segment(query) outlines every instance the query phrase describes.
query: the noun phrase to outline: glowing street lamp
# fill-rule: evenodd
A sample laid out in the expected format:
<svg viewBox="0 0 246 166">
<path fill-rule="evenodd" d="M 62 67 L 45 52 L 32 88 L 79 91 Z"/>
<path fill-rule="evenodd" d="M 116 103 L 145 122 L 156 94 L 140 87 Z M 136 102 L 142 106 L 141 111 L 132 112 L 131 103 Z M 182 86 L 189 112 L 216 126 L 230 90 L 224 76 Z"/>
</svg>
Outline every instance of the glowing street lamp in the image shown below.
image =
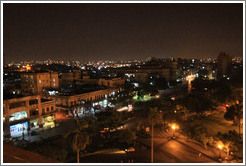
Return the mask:
<svg viewBox="0 0 246 166">
<path fill-rule="evenodd" d="M 221 159 L 221 153 L 223 146 L 222 144 L 219 144 L 218 147 L 220 150 L 219 155 L 219 159 Z"/>
<path fill-rule="evenodd" d="M 171 126 L 174 131 L 173 133 L 173 137 L 175 137 L 175 131 L 176 127 L 174 123 L 172 126 Z"/>
</svg>

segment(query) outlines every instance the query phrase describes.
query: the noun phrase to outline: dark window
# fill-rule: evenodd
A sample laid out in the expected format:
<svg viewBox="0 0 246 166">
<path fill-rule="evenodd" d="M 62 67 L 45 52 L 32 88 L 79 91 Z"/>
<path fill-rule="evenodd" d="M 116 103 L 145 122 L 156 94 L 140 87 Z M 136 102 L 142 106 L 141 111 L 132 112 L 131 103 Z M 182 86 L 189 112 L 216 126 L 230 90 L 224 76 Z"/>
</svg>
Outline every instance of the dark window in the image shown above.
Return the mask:
<svg viewBox="0 0 246 166">
<path fill-rule="evenodd" d="M 49 111 L 49 107 L 46 108 L 47 112 Z"/>
<path fill-rule="evenodd" d="M 9 109 L 12 109 L 20 107 L 25 107 L 26 105 L 25 101 L 21 101 L 23 102 L 17 102 L 9 104 Z"/>
<path fill-rule="evenodd" d="M 37 116 L 38 115 L 38 111 L 36 110 L 30 110 L 30 116 Z"/>
<path fill-rule="evenodd" d="M 45 113 L 45 109 L 43 107 L 42 111 L 42 115 L 46 114 Z"/>
<path fill-rule="evenodd" d="M 38 99 L 33 99 L 35 100 L 29 100 L 29 105 L 39 104 L 38 103 Z"/>
<path fill-rule="evenodd" d="M 54 109 L 53 105 L 52 107 L 51 105 L 51 111 L 55 110 Z"/>
</svg>

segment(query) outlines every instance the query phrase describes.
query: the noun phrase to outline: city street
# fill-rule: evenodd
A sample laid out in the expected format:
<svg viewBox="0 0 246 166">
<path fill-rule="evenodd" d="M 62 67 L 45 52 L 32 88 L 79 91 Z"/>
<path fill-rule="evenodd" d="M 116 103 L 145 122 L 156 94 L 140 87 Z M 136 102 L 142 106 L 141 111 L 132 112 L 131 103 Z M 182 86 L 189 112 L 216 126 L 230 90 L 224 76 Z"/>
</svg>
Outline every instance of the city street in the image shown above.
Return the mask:
<svg viewBox="0 0 246 166">
<path fill-rule="evenodd" d="M 206 162 L 211 163 L 217 163 L 218 161 L 216 157 L 215 158 L 215 153 L 213 157 L 211 157 L 205 154 L 202 154 L 200 158 L 198 153 L 201 153 L 200 149 L 193 147 L 192 148 L 190 144 L 184 143 L 177 138 L 177 140 L 170 139 L 169 140 L 167 135 L 163 133 L 155 131 L 154 146 L 154 162 L 163 163 L 173 163 L 177 162 L 182 163 L 202 163 Z M 145 152 L 145 156 L 143 156 L 143 152 L 140 156 L 137 152 L 140 149 L 136 149 L 136 163 L 140 159 L 144 157 L 146 158 L 147 156 L 150 160 L 150 138 L 148 139 L 144 139 L 138 138 L 137 140 L 142 143 L 149 146 L 148 151 L 149 152 Z"/>
</svg>

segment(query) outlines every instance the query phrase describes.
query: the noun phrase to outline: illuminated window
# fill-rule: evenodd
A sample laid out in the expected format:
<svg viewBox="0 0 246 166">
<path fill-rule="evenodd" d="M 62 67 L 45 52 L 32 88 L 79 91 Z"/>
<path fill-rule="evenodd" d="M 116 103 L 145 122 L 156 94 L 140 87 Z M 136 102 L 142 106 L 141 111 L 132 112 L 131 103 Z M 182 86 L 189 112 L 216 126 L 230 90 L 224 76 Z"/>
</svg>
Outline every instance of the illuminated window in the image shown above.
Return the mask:
<svg viewBox="0 0 246 166">
<path fill-rule="evenodd" d="M 53 78 L 53 82 L 55 82 L 55 78 Z"/>
<path fill-rule="evenodd" d="M 41 80 L 39 80 L 39 83 L 41 83 Z"/>
<path fill-rule="evenodd" d="M 22 119 L 27 118 L 27 114 L 26 111 L 24 111 L 20 112 L 14 113 L 10 115 L 9 121 L 13 121 Z"/>
<path fill-rule="evenodd" d="M 54 85 L 55 87 L 55 82 Z"/>
</svg>

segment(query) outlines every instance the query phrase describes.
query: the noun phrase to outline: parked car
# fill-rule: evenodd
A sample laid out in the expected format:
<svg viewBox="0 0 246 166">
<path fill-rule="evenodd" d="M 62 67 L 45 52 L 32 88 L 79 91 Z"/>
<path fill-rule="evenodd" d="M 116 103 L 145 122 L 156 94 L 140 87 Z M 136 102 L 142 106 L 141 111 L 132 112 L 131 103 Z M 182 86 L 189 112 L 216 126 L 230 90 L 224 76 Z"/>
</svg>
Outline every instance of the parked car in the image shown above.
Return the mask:
<svg viewBox="0 0 246 166">
<path fill-rule="evenodd" d="M 125 152 L 134 152 L 135 150 L 135 148 L 131 147 L 127 149 L 125 149 Z"/>
</svg>

